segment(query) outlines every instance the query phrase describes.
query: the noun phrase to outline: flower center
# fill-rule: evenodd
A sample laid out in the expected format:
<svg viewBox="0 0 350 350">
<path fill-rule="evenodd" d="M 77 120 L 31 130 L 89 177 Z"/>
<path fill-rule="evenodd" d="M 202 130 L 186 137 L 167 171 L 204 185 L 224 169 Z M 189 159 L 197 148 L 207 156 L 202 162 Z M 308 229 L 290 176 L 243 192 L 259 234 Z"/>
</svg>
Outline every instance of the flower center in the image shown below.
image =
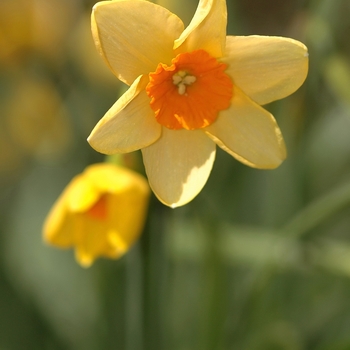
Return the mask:
<svg viewBox="0 0 350 350">
<path fill-rule="evenodd" d="M 233 84 L 229 76 L 224 72 L 227 67 L 226 64 L 219 62 L 213 57 L 203 50 L 197 50 L 192 52 L 179 54 L 172 61 L 172 65 L 168 66 L 164 64 L 160 63 L 155 72 L 149 74 L 149 82 L 146 88 L 146 92 L 151 99 L 150 104 L 155 113 L 156 120 L 164 126 L 170 129 L 183 129 L 192 130 L 205 127 L 209 125 L 215 121 L 220 111 L 228 108 L 233 94 Z"/>
<path fill-rule="evenodd" d="M 97 220 L 103 221 L 107 219 L 108 214 L 107 205 L 107 197 L 104 193 L 104 195 L 102 195 L 92 207 L 87 211 L 87 215 L 91 218 Z"/>
<path fill-rule="evenodd" d="M 186 85 L 190 85 L 196 81 L 196 77 L 192 75 L 189 75 L 186 71 L 182 71 L 182 69 L 172 76 L 173 84 L 177 86 L 178 88 L 178 92 L 180 95 L 184 95 L 186 92 Z"/>
</svg>

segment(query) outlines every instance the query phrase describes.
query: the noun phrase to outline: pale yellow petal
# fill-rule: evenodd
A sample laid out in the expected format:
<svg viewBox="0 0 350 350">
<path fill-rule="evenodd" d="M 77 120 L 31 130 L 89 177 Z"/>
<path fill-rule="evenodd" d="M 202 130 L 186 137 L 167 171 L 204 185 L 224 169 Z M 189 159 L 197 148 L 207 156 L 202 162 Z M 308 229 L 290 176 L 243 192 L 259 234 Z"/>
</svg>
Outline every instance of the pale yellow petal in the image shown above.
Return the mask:
<svg viewBox="0 0 350 350">
<path fill-rule="evenodd" d="M 232 78 L 234 83 L 246 94 L 257 103 L 261 105 L 286 97 L 296 91 L 302 84 L 305 80 L 308 72 L 308 51 L 304 44 L 292 39 L 279 37 L 253 36 L 239 37 L 241 36 L 231 37 L 227 37 L 225 57 L 221 60 L 229 65 L 226 71 Z"/>
<path fill-rule="evenodd" d="M 185 204 L 192 200 L 201 190 L 205 184 L 210 174 L 215 157 L 216 150 L 215 143 L 210 140 L 201 130 L 187 131 L 189 130 L 171 130 L 163 127 L 162 136 L 157 142 L 146 148 L 142 149 L 144 163 L 149 182 L 152 189 L 160 201 L 169 206 L 174 207 L 180 206 Z"/>
<path fill-rule="evenodd" d="M 205 50 L 214 57 L 222 57 L 225 51 L 227 16 L 226 0 L 200 0 L 197 9 L 193 18 L 189 25 L 175 42 L 174 47 L 178 52 L 189 52 L 200 49 L 204 49 Z"/>
<path fill-rule="evenodd" d="M 166 9 L 160 6 L 147 1 L 132 0 L 122 1 L 105 1 L 97 3 L 93 8 L 92 17 L 92 31 L 95 44 L 99 52 L 115 75 L 121 80 L 129 85 L 139 76 L 154 71 L 160 62 L 169 64 L 173 56 L 173 44 L 175 39 L 178 38 L 183 30 L 183 23 L 178 17 Z"/>
<path fill-rule="evenodd" d="M 251 100 L 243 93 L 239 89 L 235 88 L 231 106 L 228 110 L 222 111 L 216 121 L 205 129 L 208 134 L 219 146 L 241 162 L 252 167 L 264 169 L 270 169 L 278 167 L 285 158 L 286 154 L 285 146 L 281 132 L 274 118 L 271 114 Z"/>
<path fill-rule="evenodd" d="M 93 148 L 97 151 L 106 154 L 125 153 L 134 151 L 140 149 L 149 145 L 156 141 L 160 136 L 161 132 L 161 127 L 155 118 L 154 113 L 149 104 L 150 100 L 144 89 L 148 81 L 147 77 L 139 77 L 126 93 L 118 100 L 98 123 L 89 136 L 88 141 Z"/>
</svg>

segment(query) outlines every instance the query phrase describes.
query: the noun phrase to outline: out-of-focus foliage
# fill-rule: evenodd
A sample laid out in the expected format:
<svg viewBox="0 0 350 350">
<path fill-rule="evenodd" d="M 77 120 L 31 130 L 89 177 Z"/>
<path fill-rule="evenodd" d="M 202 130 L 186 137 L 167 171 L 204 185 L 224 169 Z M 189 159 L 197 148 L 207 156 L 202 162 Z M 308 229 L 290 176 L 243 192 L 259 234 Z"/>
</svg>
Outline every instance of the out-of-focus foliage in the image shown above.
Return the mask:
<svg viewBox="0 0 350 350">
<path fill-rule="evenodd" d="M 306 0 L 290 1 L 268 0 L 228 0 L 229 34 L 245 35 L 256 34 L 287 36 L 300 40 L 308 46 L 310 55 L 310 73 L 303 87 L 285 100 L 266 106 L 275 116 L 285 136 L 289 157 L 278 170 L 260 171 L 243 166 L 223 152 L 218 151 L 216 163 L 207 185 L 198 197 L 185 207 L 174 210 L 165 207 L 153 198 L 146 227 L 139 243 L 119 261 L 100 260 L 87 271 L 76 265 L 72 252 L 53 249 L 42 242 L 41 231 L 43 221 L 51 206 L 71 179 L 88 165 L 105 160 L 103 156 L 93 151 L 86 142 L 86 137 L 99 119 L 124 90 L 97 54 L 91 38 L 89 18 L 93 1 L 78 0 L 1 0 L 0 5 L 0 287 L 0 349 L 71 349 L 98 350 L 103 349 L 238 350 L 344 350 L 350 348 L 350 149 L 350 21 L 350 2 L 346 0 Z M 188 22 L 197 6 L 197 0 L 158 0 L 160 4 L 167 7 Z M 132 164 L 133 168 L 143 169 L 141 164 Z"/>
</svg>

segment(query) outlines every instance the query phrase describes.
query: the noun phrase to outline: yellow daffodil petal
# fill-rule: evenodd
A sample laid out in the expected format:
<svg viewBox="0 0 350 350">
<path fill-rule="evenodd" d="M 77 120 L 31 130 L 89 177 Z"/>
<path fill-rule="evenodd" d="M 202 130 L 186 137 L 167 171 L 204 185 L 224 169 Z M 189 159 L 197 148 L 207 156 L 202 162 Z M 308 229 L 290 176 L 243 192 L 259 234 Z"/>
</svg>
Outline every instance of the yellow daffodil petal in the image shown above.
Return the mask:
<svg viewBox="0 0 350 350">
<path fill-rule="evenodd" d="M 87 167 L 84 172 L 84 176 L 88 179 L 89 182 L 93 183 L 100 193 L 104 192 L 118 195 L 125 194 L 131 194 L 133 198 L 140 192 L 145 194 L 149 193 L 149 188 L 145 179 L 145 178 L 137 173 L 132 172 L 125 168 L 117 167 L 111 163 L 101 163 L 99 164 L 94 164 Z M 134 193 L 136 188 L 138 192 Z"/>
<path fill-rule="evenodd" d="M 55 223 L 54 215 L 59 215 L 59 210 L 62 208 L 58 208 L 52 212 L 50 220 L 46 220 L 44 228 L 45 235 L 44 236 L 44 240 L 48 243 L 56 246 L 62 248 L 69 248 L 73 246 L 75 242 L 74 237 L 70 234 L 75 228 L 75 222 L 73 216 L 67 212 L 63 215 Z"/>
<path fill-rule="evenodd" d="M 92 32 L 95 44 L 99 52 L 115 75 L 122 81 L 130 85 L 138 76 L 151 72 L 155 70 L 159 62 L 170 63 L 173 56 L 173 44 L 175 39 L 178 38 L 183 30 L 183 23 L 178 17 L 166 9 L 160 6 L 147 1 L 134 0 L 120 1 L 105 1 L 97 3 L 93 8 L 92 17 Z"/>
<path fill-rule="evenodd" d="M 229 36 L 227 39 L 225 56 L 221 60 L 229 65 L 226 73 L 232 77 L 234 83 L 247 95 L 253 100 L 261 105 L 286 97 L 296 91 L 302 84 L 306 78 L 308 70 L 308 52 L 306 46 L 298 41 L 292 39 L 279 37 L 255 36 Z"/>
<path fill-rule="evenodd" d="M 175 42 L 174 44 L 174 48 L 178 53 L 185 52 L 189 52 L 200 49 L 207 51 L 210 55 L 217 58 L 223 56 L 225 49 L 226 35 L 227 15 L 226 0 L 200 0 L 197 9 L 193 18 L 189 25 Z"/>
<path fill-rule="evenodd" d="M 129 244 L 121 237 L 120 233 L 114 230 L 111 230 L 108 234 L 107 238 L 108 244 L 108 248 L 110 248 L 105 251 L 106 256 L 113 258 L 116 258 L 122 255 L 129 249 L 130 245 L 130 242 Z"/>
<path fill-rule="evenodd" d="M 106 154 L 110 154 L 131 152 L 147 146 L 153 143 L 160 137 L 161 131 L 161 125 L 156 121 L 154 113 L 149 104 L 150 100 L 144 89 L 148 82 L 148 78 L 140 76 L 123 96 L 118 100 L 98 123 L 89 136 L 88 141 L 93 148 L 99 152 Z"/>
<path fill-rule="evenodd" d="M 111 231 L 109 237 L 110 244 L 115 247 L 115 250 L 120 253 L 125 252 L 130 246 L 137 239 L 142 228 L 146 217 L 146 213 L 144 209 L 146 207 L 150 191 L 149 187 L 146 183 L 144 178 L 140 176 L 140 183 L 135 182 L 126 189 L 119 195 L 111 198 L 111 210 L 113 214 L 111 225 L 115 230 Z M 144 193 L 144 196 L 140 196 L 140 192 Z M 132 208 L 132 210 L 126 210 L 126 208 Z M 135 221 L 135 217 L 139 219 Z"/>
<path fill-rule="evenodd" d="M 77 180 L 73 179 L 69 186 L 67 187 L 57 200 L 51 210 L 44 223 L 43 228 L 44 237 L 45 241 L 56 246 L 64 248 L 68 248 L 74 244 L 74 239 L 71 234 L 74 229 L 74 221 L 72 215 L 69 214 L 66 195 L 70 190 L 70 188 L 74 187 Z"/>
<path fill-rule="evenodd" d="M 270 169 L 278 167 L 285 158 L 286 154 L 285 146 L 281 132 L 274 118 L 271 114 L 251 100 L 235 86 L 231 107 L 227 110 L 221 112 L 217 120 L 205 129 L 208 135 L 222 148 L 242 163 L 252 167 L 264 169 Z"/>
<path fill-rule="evenodd" d="M 146 216 L 147 206 L 150 190 L 145 178 L 133 171 L 110 164 L 102 163 L 89 166 L 83 173 L 75 177 L 66 188 L 49 213 L 44 226 L 44 238 L 49 243 L 64 248 L 74 246 L 76 250 L 76 259 L 84 267 L 90 266 L 97 257 L 102 256 L 116 259 L 125 253 L 140 235 Z"/>
<path fill-rule="evenodd" d="M 86 268 L 90 267 L 93 263 L 95 259 L 95 256 L 91 255 L 89 252 L 84 249 L 80 248 L 80 245 L 75 251 L 75 256 L 76 260 L 81 266 Z"/>
<path fill-rule="evenodd" d="M 117 258 L 121 256 L 126 252 L 139 236 L 145 220 L 146 214 L 145 208 L 147 204 L 150 190 L 144 178 L 140 175 L 123 168 L 117 167 L 112 164 L 95 164 L 87 168 L 84 173 L 87 180 L 94 184 L 103 193 L 109 191 L 102 195 L 105 197 L 107 209 L 107 217 L 103 220 L 96 220 L 96 218 L 86 214 L 79 217 L 78 225 L 82 227 L 76 227 L 76 259 L 83 266 L 87 267 L 91 265 L 97 257 L 102 256 L 110 258 Z"/>
<path fill-rule="evenodd" d="M 215 143 L 200 130 L 193 130 L 189 131 L 184 129 L 178 130 L 171 130 L 163 127 L 162 135 L 158 141 L 146 148 L 142 149 L 144 163 L 149 182 L 152 189 L 159 200 L 165 204 L 174 208 L 185 204 L 192 200 L 200 191 L 205 184 L 210 174 L 215 157 L 216 150 Z"/>
<path fill-rule="evenodd" d="M 80 227 L 77 227 L 75 236 L 76 240 L 75 242 L 76 248 L 75 253 L 77 261 L 84 267 L 89 267 L 94 261 L 98 256 L 105 256 L 104 252 L 105 252 L 108 247 L 107 237 L 108 227 L 107 225 L 101 225 L 101 223 L 93 220 L 90 220 L 84 216 L 82 216 L 78 219 L 80 222 Z"/>
<path fill-rule="evenodd" d="M 106 227 L 106 231 L 96 231 L 96 227 L 92 223 L 91 230 L 90 227 L 84 232 L 86 233 L 77 240 L 76 245 L 75 256 L 80 265 L 84 267 L 90 267 L 93 263 L 98 257 L 104 257 L 114 259 L 120 258 L 130 248 L 130 244 L 126 244 L 120 237 L 120 233 Z"/>
<path fill-rule="evenodd" d="M 95 186 L 84 176 L 79 175 L 75 177 L 75 181 L 73 186 L 69 186 L 69 189 L 66 194 L 68 210 L 72 212 L 83 212 L 87 210 L 94 205 L 94 203 L 99 199 L 100 194 Z"/>
</svg>

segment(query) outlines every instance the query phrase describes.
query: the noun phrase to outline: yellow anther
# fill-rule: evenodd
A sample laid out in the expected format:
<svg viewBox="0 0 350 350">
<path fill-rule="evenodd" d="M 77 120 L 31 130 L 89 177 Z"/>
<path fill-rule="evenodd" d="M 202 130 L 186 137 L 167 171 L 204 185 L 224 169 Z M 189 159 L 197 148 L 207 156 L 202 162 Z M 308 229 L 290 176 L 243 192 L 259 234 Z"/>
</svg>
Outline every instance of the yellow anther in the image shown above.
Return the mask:
<svg viewBox="0 0 350 350">
<path fill-rule="evenodd" d="M 178 93 L 183 96 L 186 92 L 186 86 L 193 84 L 196 80 L 196 77 L 192 75 L 190 75 L 185 71 L 181 70 L 174 74 L 172 78 L 174 86 L 175 85 L 177 85 L 178 89 Z"/>
</svg>

